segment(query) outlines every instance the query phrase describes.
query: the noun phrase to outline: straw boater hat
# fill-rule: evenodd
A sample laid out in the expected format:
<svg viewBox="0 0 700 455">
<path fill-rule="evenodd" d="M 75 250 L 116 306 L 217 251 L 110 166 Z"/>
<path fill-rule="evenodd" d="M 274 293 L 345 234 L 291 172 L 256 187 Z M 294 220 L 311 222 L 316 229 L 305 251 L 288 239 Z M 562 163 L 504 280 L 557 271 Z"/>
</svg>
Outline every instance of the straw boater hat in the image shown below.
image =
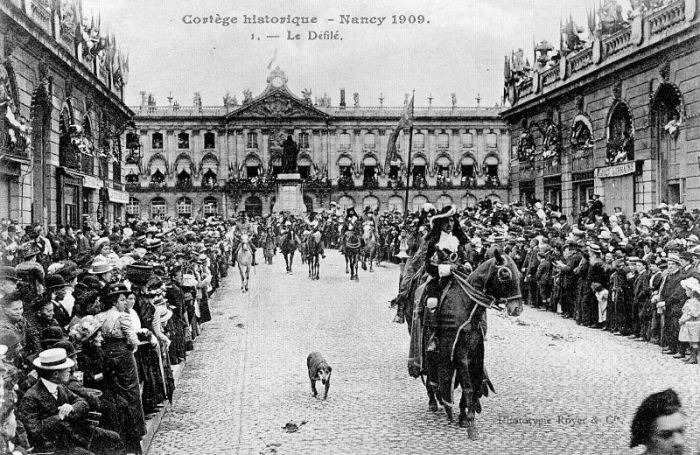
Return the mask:
<svg viewBox="0 0 700 455">
<path fill-rule="evenodd" d="M 72 360 L 68 358 L 66 350 L 61 348 L 53 348 L 41 352 L 33 362 L 35 368 L 46 370 L 64 370 L 72 367 L 76 364 Z"/>
<path fill-rule="evenodd" d="M 88 273 L 93 274 L 103 274 L 112 271 L 114 267 L 112 263 L 102 260 L 98 259 L 93 262 L 90 269 L 89 269 Z"/>
</svg>

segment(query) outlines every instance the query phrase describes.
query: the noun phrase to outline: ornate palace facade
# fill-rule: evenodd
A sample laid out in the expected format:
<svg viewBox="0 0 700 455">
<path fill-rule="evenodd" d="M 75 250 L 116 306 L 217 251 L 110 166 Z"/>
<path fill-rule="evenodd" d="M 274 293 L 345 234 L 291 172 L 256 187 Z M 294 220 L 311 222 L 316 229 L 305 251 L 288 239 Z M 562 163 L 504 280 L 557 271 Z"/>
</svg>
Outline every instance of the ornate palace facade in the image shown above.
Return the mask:
<svg viewBox="0 0 700 455">
<path fill-rule="evenodd" d="M 124 173 L 130 197 L 127 211 L 136 217 L 167 216 L 205 216 L 216 214 L 231 216 L 243 210 L 254 215 L 268 215 L 274 204 L 275 175 L 282 169 L 282 143 L 291 136 L 298 148 L 298 170 L 304 180 L 305 204 L 310 211 L 327 208 L 333 200 L 342 207 L 355 207 L 359 212 L 366 207 L 404 211 L 406 173 L 410 174 L 409 209 L 414 210 L 429 201 L 438 206 L 453 203 L 464 208 L 485 197 L 508 202 L 510 137 L 497 108 L 468 108 L 453 106 L 416 108 L 410 169 L 408 165 L 408 134 L 399 134 L 396 159 L 386 163 L 387 142 L 392 131 L 397 127 L 403 108 L 383 107 L 359 107 L 359 95 L 354 95 L 354 106 L 345 105 L 343 90 L 339 106 L 332 106 L 327 96 L 312 102 L 308 90 L 300 97 L 290 91 L 284 73 L 278 68 L 269 75 L 267 88 L 255 98 L 247 89 L 242 105 L 227 95 L 221 107 L 203 107 L 197 94 L 194 106 L 182 107 L 171 101 L 167 106 L 157 106 L 153 97 L 142 92 L 142 105 L 135 108 L 135 129 L 127 131 L 124 137 L 127 149 Z"/>
<path fill-rule="evenodd" d="M 589 17 L 589 40 L 579 38 L 580 29 L 570 21 L 562 32 L 561 49 L 555 50 L 547 41 L 535 46 L 536 56 L 532 68 L 520 49 L 506 58 L 506 91 L 511 107 L 502 112 L 512 133 L 511 175 L 513 199 L 527 202 L 539 199 L 560 206 L 567 215 L 575 215 L 594 194 L 601 195 L 609 214 L 618 205 L 627 214 L 656 207 L 660 203 L 684 203 L 690 208 L 700 208 L 700 18 L 699 0 L 639 1 L 627 20 L 623 20 L 615 0 L 606 0 L 597 15 Z"/>
<path fill-rule="evenodd" d="M 0 218 L 9 218 L 23 223 L 61 224 L 78 228 L 87 220 L 121 218 L 128 198 L 121 185 L 121 135 L 127 121 L 133 114 L 123 102 L 123 90 L 128 78 L 128 62 L 116 45 L 114 37 L 104 36 L 95 20 L 84 16 L 81 0 L 4 0 L 0 5 L 0 109 L 3 118 L 0 122 Z"/>
</svg>

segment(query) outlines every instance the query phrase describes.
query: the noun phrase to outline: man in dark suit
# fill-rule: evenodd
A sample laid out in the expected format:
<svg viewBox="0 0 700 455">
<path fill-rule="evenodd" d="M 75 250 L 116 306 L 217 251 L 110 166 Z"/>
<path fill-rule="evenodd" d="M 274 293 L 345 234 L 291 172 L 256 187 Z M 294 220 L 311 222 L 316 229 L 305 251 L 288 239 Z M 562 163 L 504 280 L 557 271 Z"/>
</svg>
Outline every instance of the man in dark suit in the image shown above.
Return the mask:
<svg viewBox="0 0 700 455">
<path fill-rule="evenodd" d="M 682 307 L 686 299 L 685 290 L 680 286 L 680 282 L 688 276 L 682 269 L 681 260 L 677 254 L 669 254 L 667 259 L 668 263 L 668 273 L 661 287 L 657 307 L 664 308 L 664 316 L 665 322 L 664 333 L 665 343 L 668 348 L 661 351 L 677 358 L 684 358 L 684 353 L 678 341 L 678 337 L 680 326 L 678 321 L 682 313 Z"/>
<path fill-rule="evenodd" d="M 63 384 L 68 381 L 70 369 L 75 363 L 67 357 L 66 349 L 52 348 L 41 352 L 33 362 L 39 374 L 39 381 L 25 393 L 19 404 L 17 416 L 25 425 L 30 443 L 36 452 L 52 452 L 57 455 L 89 455 L 95 453 L 108 455 L 125 453 L 122 443 L 117 433 L 97 428 L 91 429 L 87 421 L 89 407 L 87 402 L 66 388 Z"/>
</svg>

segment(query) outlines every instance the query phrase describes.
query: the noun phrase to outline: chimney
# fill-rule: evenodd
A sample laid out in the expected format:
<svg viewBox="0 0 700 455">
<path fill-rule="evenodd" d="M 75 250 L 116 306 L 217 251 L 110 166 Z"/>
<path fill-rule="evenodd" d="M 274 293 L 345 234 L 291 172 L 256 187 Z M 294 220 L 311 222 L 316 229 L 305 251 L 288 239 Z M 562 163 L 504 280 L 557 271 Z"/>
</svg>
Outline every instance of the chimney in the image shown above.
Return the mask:
<svg viewBox="0 0 700 455">
<path fill-rule="evenodd" d="M 345 96 L 345 90 L 346 89 L 342 88 L 340 90 L 340 108 L 344 108 L 346 107 Z"/>
</svg>

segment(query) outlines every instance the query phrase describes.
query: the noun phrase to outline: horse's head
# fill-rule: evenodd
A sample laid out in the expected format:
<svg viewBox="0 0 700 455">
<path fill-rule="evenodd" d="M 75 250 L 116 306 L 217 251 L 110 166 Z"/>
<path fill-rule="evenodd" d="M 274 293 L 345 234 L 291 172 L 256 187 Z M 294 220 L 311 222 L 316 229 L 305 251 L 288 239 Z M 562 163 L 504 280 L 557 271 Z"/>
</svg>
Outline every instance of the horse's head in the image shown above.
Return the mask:
<svg viewBox="0 0 700 455">
<path fill-rule="evenodd" d="M 520 274 L 514 261 L 508 256 L 502 253 L 497 249 L 493 249 L 493 257 L 485 261 L 470 274 L 468 281 L 475 287 L 490 296 L 496 299 L 498 304 L 505 304 L 505 308 L 509 316 L 519 316 L 523 310 L 520 286 Z"/>
</svg>

